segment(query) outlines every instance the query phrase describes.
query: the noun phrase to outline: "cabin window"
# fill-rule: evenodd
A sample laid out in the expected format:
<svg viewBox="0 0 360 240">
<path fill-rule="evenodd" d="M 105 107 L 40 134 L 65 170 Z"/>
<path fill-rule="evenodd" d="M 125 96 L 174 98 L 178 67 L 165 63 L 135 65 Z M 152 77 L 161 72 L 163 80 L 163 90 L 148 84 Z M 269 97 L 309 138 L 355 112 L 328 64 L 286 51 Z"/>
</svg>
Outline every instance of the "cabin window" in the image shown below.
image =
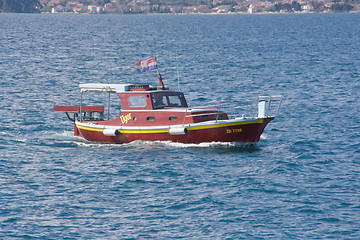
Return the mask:
<svg viewBox="0 0 360 240">
<path fill-rule="evenodd" d="M 159 93 L 155 93 L 152 95 L 152 99 L 154 108 L 174 107 L 186 107 L 186 102 L 184 98 L 183 94 L 179 93 L 165 92 L 157 92 Z"/>
<path fill-rule="evenodd" d="M 153 95 L 153 100 L 154 108 L 159 108 L 164 107 L 168 105 L 167 102 L 166 95 L 162 94 L 155 94 L 157 95 Z"/>
<path fill-rule="evenodd" d="M 170 95 L 169 98 L 169 103 L 170 101 L 169 105 L 174 107 L 176 106 L 180 106 L 182 105 L 180 95 Z"/>
<path fill-rule="evenodd" d="M 169 119 L 171 121 L 177 121 L 179 119 L 175 116 L 170 116 Z"/>
<path fill-rule="evenodd" d="M 146 120 L 151 121 L 155 121 L 155 117 L 151 116 L 146 118 L 148 119 Z"/>
<path fill-rule="evenodd" d="M 131 107 L 146 107 L 147 103 L 145 96 L 130 96 L 128 100 L 130 108 Z"/>
</svg>

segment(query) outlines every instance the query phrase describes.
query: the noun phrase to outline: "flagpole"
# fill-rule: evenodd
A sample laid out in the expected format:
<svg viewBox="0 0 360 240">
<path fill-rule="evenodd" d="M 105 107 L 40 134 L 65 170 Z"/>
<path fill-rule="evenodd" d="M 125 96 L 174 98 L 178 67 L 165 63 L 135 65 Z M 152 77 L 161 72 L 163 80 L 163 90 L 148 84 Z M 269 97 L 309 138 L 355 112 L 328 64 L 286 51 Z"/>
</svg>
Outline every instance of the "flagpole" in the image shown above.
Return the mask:
<svg viewBox="0 0 360 240">
<path fill-rule="evenodd" d="M 165 89 L 165 87 L 163 83 L 161 75 L 158 68 L 157 64 L 156 63 L 156 68 L 158 76 L 159 83 L 161 88 L 164 89 Z M 156 57 L 155 58 L 156 60 Z"/>
</svg>

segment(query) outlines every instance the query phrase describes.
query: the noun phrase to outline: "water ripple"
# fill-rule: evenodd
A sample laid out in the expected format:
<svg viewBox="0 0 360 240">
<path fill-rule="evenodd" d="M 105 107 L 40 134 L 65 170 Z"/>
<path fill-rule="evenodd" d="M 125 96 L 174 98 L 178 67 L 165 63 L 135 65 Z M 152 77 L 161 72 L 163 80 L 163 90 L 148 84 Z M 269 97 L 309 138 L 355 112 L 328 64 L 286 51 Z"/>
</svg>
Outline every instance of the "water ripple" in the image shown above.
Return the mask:
<svg viewBox="0 0 360 240">
<path fill-rule="evenodd" d="M 1 122 L 0 129 L 0 235 L 7 239 L 180 239 L 320 239 L 359 239 L 359 169 L 360 143 L 358 109 L 359 95 L 359 14 L 346 14 L 173 16 L 167 15 L 62 15 L 0 14 L 0 84 L 2 91 L 0 105 Z M 158 83 L 154 73 L 135 74 L 134 62 L 156 55 L 166 86 L 177 88 L 177 70 L 179 70 L 181 88 L 185 93 L 190 105 L 218 104 L 228 110 L 232 104 L 244 106 L 240 111 L 252 113 L 257 95 L 286 95 L 278 117 L 268 125 L 258 145 L 222 143 L 187 144 L 137 141 L 129 144 L 104 144 L 92 143 L 73 136 L 72 127 L 65 116 L 52 112 L 53 105 L 73 105 L 79 102 L 78 84 L 88 82 L 122 83 L 141 82 Z M 118 114 L 119 102 L 114 102 L 112 106 Z"/>
</svg>

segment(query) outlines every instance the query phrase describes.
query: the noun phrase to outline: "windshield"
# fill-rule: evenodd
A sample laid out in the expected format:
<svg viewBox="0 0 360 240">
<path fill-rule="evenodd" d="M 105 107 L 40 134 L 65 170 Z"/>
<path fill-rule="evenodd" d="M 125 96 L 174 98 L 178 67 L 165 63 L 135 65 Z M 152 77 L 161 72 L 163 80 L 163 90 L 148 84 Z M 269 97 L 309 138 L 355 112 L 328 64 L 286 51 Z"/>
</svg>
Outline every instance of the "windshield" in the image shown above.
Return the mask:
<svg viewBox="0 0 360 240">
<path fill-rule="evenodd" d="M 159 93 L 155 93 L 152 95 L 152 99 L 154 108 L 174 107 L 187 107 L 187 105 L 183 94 L 182 93 L 164 92 L 157 92 Z"/>
</svg>

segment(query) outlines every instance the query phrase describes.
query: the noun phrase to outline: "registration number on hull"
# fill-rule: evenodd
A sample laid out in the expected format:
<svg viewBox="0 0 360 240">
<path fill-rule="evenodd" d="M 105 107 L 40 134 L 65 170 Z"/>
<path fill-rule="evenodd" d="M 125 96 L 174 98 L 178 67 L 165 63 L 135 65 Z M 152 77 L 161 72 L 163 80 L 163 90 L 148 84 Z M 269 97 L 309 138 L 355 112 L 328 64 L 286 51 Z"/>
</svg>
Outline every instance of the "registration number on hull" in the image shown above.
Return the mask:
<svg viewBox="0 0 360 240">
<path fill-rule="evenodd" d="M 226 132 L 227 134 L 236 133 L 241 133 L 242 132 L 242 128 L 239 128 L 235 129 L 227 129 Z"/>
</svg>

